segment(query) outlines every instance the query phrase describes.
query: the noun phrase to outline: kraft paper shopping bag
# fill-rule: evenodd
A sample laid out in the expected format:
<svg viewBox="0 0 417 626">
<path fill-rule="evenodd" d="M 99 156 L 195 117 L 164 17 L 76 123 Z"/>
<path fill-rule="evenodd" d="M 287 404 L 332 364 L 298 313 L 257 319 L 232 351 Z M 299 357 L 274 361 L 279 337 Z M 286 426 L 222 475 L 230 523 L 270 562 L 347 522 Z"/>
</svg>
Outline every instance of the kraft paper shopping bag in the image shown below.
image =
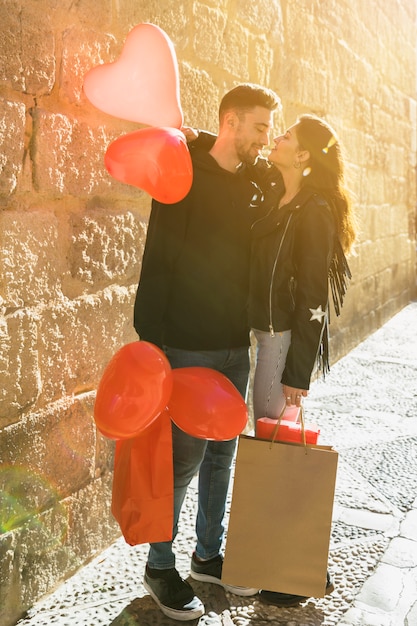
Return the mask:
<svg viewBox="0 0 417 626">
<path fill-rule="evenodd" d="M 243 435 L 239 438 L 229 524 L 227 534 L 222 579 L 225 583 L 311 597 L 324 597 L 325 591 L 338 453 L 330 447 L 266 441 Z"/>
</svg>

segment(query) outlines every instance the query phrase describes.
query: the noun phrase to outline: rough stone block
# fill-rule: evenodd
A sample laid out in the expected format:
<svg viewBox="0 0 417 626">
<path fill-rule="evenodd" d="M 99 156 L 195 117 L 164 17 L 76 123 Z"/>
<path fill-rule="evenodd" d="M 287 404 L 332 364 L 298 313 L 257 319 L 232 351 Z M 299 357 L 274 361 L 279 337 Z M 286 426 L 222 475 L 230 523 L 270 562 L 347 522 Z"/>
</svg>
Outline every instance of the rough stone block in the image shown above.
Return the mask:
<svg viewBox="0 0 417 626">
<path fill-rule="evenodd" d="M 211 8 L 201 4 L 196 4 L 194 12 L 194 32 L 193 47 L 195 56 L 202 61 L 217 64 L 219 61 L 222 45 L 222 37 L 226 27 L 226 15 L 220 10 Z"/>
<path fill-rule="evenodd" d="M 61 276 L 64 272 L 65 266 L 65 260 L 62 254 L 63 247 L 60 236 L 58 219 L 48 211 L 34 211 L 24 212 L 8 212 L 4 211 L 0 213 L 0 265 L 2 269 L 0 276 L 0 293 L 5 307 L 17 307 L 30 306 L 59 298 L 61 293 Z"/>
<path fill-rule="evenodd" d="M 181 63 L 180 68 L 181 83 L 182 103 L 185 113 L 185 125 L 204 129 L 217 133 L 218 131 L 218 109 L 223 92 L 215 84 L 212 77 L 206 71 L 198 71 L 193 67 L 186 63 Z M 204 98 L 197 102 L 193 95 L 194 92 L 204 93 Z"/>
<path fill-rule="evenodd" d="M 413 539 L 409 539 L 402 537 L 397 537 L 392 540 L 383 558 L 383 562 L 396 568 L 417 568 L 417 544 Z"/>
<path fill-rule="evenodd" d="M 140 271 L 140 266 L 146 235 L 146 223 L 131 211 L 115 211 L 96 208 L 80 215 L 74 215 L 71 221 L 72 225 L 72 244 L 69 255 L 70 274 L 73 282 L 72 291 L 79 285 L 84 289 L 88 286 L 89 290 L 97 291 L 105 286 L 116 284 L 124 285 L 132 283 L 137 284 Z M 113 244 L 117 241 L 117 247 Z"/>
<path fill-rule="evenodd" d="M 29 414 L 17 424 L 8 427 L 2 430 L 1 453 L 3 467 L 0 477 L 3 493 L 9 494 L 9 508 L 6 521 L 2 520 L 7 528 L 13 529 L 27 518 L 74 492 L 95 478 L 96 430 L 91 411 L 86 409 L 85 405 L 71 397 L 49 406 L 45 411 Z"/>
<path fill-rule="evenodd" d="M 413 541 L 417 542 L 417 509 L 413 509 L 408 512 L 404 520 L 401 525 L 401 536 L 407 539 L 413 540 Z"/>
<path fill-rule="evenodd" d="M 60 72 L 60 89 L 62 97 L 72 103 L 86 105 L 86 97 L 82 90 L 85 75 L 91 69 L 102 63 L 108 63 L 115 60 L 118 55 L 118 47 L 115 36 L 105 33 L 101 33 L 96 30 L 83 30 L 73 27 L 63 33 L 63 39 L 62 66 Z M 104 13 L 101 2 L 99 13 Z M 97 3 L 91 3 L 98 7 Z"/>
<path fill-rule="evenodd" d="M 86 486 L 73 496 L 67 500 L 72 522 L 68 537 L 68 544 L 81 565 L 86 558 L 90 558 L 112 543 L 121 533 L 118 525 L 111 513 L 111 498 L 113 474 L 107 471 L 103 476 Z M 100 524 L 100 533 L 97 533 L 97 524 Z"/>
<path fill-rule="evenodd" d="M 219 65 L 233 76 L 239 77 L 239 82 L 244 82 L 249 80 L 249 73 L 248 69 L 249 61 L 249 33 L 237 22 L 231 22 L 229 21 L 223 35 L 221 53 L 219 59 Z"/>
<path fill-rule="evenodd" d="M 0 79 L 9 83 L 14 89 L 38 96 L 49 93 L 52 89 L 55 79 L 55 49 L 53 33 L 48 12 L 43 10 L 35 3 L 22 2 L 11 0 L 4 0 L 0 8 L 0 17 L 2 25 L 0 36 Z"/>
<path fill-rule="evenodd" d="M 0 318 L 0 378 L 2 382 L 0 389 L 0 428 L 4 427 L 19 420 L 22 413 L 34 405 L 41 391 L 41 382 L 39 378 L 37 318 L 30 310 L 18 310 Z"/>
<path fill-rule="evenodd" d="M 16 190 L 19 176 L 22 170 L 24 144 L 25 122 L 25 105 L 22 103 L 8 101 L 0 98 L 0 196 L 3 195 L 7 196 Z"/>
<path fill-rule="evenodd" d="M 372 205 L 376 207 L 384 205 L 385 201 L 385 181 L 386 177 L 384 171 L 380 169 L 368 169 L 366 173 L 367 177 L 367 186 L 368 190 L 367 195 L 367 202 Z"/>
<path fill-rule="evenodd" d="M 113 286 L 96 295 L 86 295 L 73 300 L 66 300 L 54 303 L 43 313 L 39 323 L 39 368 L 42 385 L 42 394 L 37 405 L 54 401 L 67 394 L 78 393 L 94 389 L 99 382 L 103 369 L 113 355 L 123 344 L 139 339 L 133 328 L 133 308 L 136 286 L 130 288 Z"/>
<path fill-rule="evenodd" d="M 262 37 L 256 37 L 254 40 L 250 41 L 249 62 L 250 80 L 255 83 L 270 87 L 272 82 L 271 73 L 274 68 L 274 55 L 269 43 Z"/>
<path fill-rule="evenodd" d="M 312 64 L 311 60 L 307 60 L 296 64 L 292 78 L 292 83 L 295 88 L 294 96 L 298 103 L 309 101 L 312 110 L 317 112 L 322 115 L 322 103 L 328 99 L 329 89 L 328 77 L 321 67 Z M 305 76 L 308 76 L 308 80 L 306 80 Z"/>
<path fill-rule="evenodd" d="M 70 24 L 78 24 L 85 29 L 96 29 L 97 36 L 99 37 L 100 33 L 110 30 L 115 21 L 114 18 L 116 10 L 112 0 L 100 0 L 99 3 L 94 0 L 82 0 L 75 5 L 71 0 L 55 0 L 54 22 L 65 28 Z"/>
<path fill-rule="evenodd" d="M 17 546 L 19 542 L 19 537 L 14 532 L 6 532 L 2 527 L 2 533 L 0 536 L 0 622 L 8 626 L 16 623 L 23 611 L 21 601 L 21 583 L 16 576 L 14 571 L 15 565 L 14 557 Z"/>
<path fill-rule="evenodd" d="M 133 25 L 146 22 L 155 24 L 164 30 L 173 42 L 177 51 L 182 49 L 187 45 L 189 33 L 192 26 L 193 15 L 192 13 L 193 3 L 178 2 L 175 0 L 148 0 L 145 2 L 137 2 L 137 0 L 123 0 L 122 2 L 118 2 L 115 8 L 120 35 L 119 42 L 123 41 Z"/>
<path fill-rule="evenodd" d="M 37 191 L 80 197 L 94 194 L 109 192 L 112 185 L 113 179 L 106 171 L 103 158 L 108 146 L 116 137 L 117 133 L 108 130 L 104 126 L 93 128 L 87 124 L 62 114 L 50 113 L 44 110 L 35 110 L 33 114 L 34 118 L 34 143 L 32 153 L 34 169 L 34 182 Z"/>
<path fill-rule="evenodd" d="M 72 574 L 88 559 L 94 556 L 106 547 L 120 535 L 120 531 L 110 511 L 112 475 L 109 473 L 88 485 L 69 498 L 55 503 L 43 511 L 36 512 L 19 528 L 0 535 L 0 620 L 2 624 L 11 625 L 37 600 L 46 594 L 57 582 Z M 101 532 L 97 533 L 97 523 Z"/>
<path fill-rule="evenodd" d="M 382 564 L 377 569 L 374 575 L 367 581 L 357 598 L 359 602 L 364 604 L 372 608 L 376 608 L 381 611 L 391 612 L 396 607 L 403 585 L 403 576 L 400 568 L 392 567 L 388 565 Z"/>
<path fill-rule="evenodd" d="M 255 3 L 251 0 L 239 0 L 237 4 L 237 9 L 236 16 L 240 23 L 247 25 L 252 32 L 259 32 L 272 37 L 275 43 L 282 32 L 283 20 L 282 11 L 280 2 L 270 2 L 270 0 L 260 0 Z"/>
</svg>

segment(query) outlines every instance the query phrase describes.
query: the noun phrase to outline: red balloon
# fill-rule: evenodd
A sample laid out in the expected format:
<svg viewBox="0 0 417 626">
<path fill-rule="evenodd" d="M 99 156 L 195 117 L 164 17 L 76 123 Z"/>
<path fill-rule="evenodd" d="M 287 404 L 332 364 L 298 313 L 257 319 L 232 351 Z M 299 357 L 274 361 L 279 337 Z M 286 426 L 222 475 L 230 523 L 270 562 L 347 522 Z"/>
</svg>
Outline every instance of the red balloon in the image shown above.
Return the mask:
<svg viewBox="0 0 417 626">
<path fill-rule="evenodd" d="M 106 168 L 113 177 L 120 181 L 140 188 L 147 192 L 159 202 L 170 204 L 182 200 L 190 190 L 193 176 L 191 158 L 184 135 L 180 130 L 173 128 L 159 128 L 149 127 L 132 132 L 120 137 L 111 143 L 106 152 L 104 160 Z"/>
<path fill-rule="evenodd" d="M 97 390 L 94 412 L 94 416 L 97 427 L 104 436 L 114 439 L 126 439 L 137 435 L 143 431 L 164 409 L 171 394 L 173 381 L 171 367 L 165 355 L 156 345 L 143 341 L 138 341 L 123 346 L 112 358 L 105 369 Z"/>
<path fill-rule="evenodd" d="M 198 438 L 221 441 L 232 439 L 241 433 L 246 425 L 248 416 L 246 404 L 240 393 L 228 378 L 216 370 L 202 367 L 187 367 L 172 369 L 173 386 L 167 409 L 174 423 L 186 433 Z"/>
<path fill-rule="evenodd" d="M 173 44 L 165 32 L 155 24 L 143 23 L 132 29 L 127 37 L 119 59 L 114 62 L 96 66 L 86 74 L 83 87 L 88 100 L 100 110 L 119 118 L 152 126 L 164 126 L 180 128 L 183 124 L 183 116 L 180 103 L 179 88 L 179 75 L 177 61 Z"/>
</svg>

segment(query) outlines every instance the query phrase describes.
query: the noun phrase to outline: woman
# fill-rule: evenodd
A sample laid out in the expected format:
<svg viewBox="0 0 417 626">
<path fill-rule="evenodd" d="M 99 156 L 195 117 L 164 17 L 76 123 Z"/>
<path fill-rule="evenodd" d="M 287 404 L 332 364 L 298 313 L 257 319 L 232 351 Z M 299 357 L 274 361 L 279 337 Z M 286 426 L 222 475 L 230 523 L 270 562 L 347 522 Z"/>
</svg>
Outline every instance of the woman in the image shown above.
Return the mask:
<svg viewBox="0 0 417 626">
<path fill-rule="evenodd" d="M 257 341 L 257 360 L 254 379 L 253 402 L 255 421 L 262 416 L 277 418 L 285 406 L 300 406 L 302 398 L 307 397 L 312 373 L 317 362 L 324 372 L 329 370 L 328 349 L 328 303 L 330 282 L 336 314 L 339 314 L 350 273 L 344 254 L 350 250 L 355 237 L 351 206 L 343 185 L 343 165 L 339 142 L 334 132 L 324 120 L 310 115 L 304 115 L 282 135 L 276 138 L 268 159 L 282 174 L 285 190 L 268 214 L 253 225 L 253 240 L 249 310 L 249 320 Z M 306 598 L 261 590 L 260 595 L 265 601 L 282 606 L 296 604 Z M 334 589 L 328 576 L 327 593 Z"/>
<path fill-rule="evenodd" d="M 307 397 L 312 373 L 318 359 L 324 373 L 328 370 L 327 328 L 328 324 L 328 286 L 330 277 L 336 314 L 339 314 L 350 273 L 344 255 L 352 246 L 355 236 L 351 206 L 343 185 L 343 165 L 339 143 L 334 132 L 324 120 L 304 114 L 285 134 L 276 138 L 268 160 L 280 171 L 286 188 L 279 201 L 266 216 L 253 225 L 253 249 L 251 267 L 251 289 L 249 307 L 250 323 L 258 343 L 254 390 L 254 419 L 265 416 L 274 417 L 280 414 L 285 404 L 300 406 L 302 397 Z"/>
</svg>

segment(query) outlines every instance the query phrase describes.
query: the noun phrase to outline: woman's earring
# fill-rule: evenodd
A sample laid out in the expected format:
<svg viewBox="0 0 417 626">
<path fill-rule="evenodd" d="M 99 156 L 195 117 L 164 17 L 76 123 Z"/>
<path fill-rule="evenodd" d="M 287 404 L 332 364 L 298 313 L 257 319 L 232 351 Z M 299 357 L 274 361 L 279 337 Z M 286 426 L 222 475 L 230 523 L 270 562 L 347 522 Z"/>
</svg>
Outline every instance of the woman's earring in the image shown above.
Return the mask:
<svg viewBox="0 0 417 626">
<path fill-rule="evenodd" d="M 307 177 L 311 172 L 311 167 L 307 166 L 308 167 L 304 168 L 303 173 L 303 177 Z"/>
</svg>

